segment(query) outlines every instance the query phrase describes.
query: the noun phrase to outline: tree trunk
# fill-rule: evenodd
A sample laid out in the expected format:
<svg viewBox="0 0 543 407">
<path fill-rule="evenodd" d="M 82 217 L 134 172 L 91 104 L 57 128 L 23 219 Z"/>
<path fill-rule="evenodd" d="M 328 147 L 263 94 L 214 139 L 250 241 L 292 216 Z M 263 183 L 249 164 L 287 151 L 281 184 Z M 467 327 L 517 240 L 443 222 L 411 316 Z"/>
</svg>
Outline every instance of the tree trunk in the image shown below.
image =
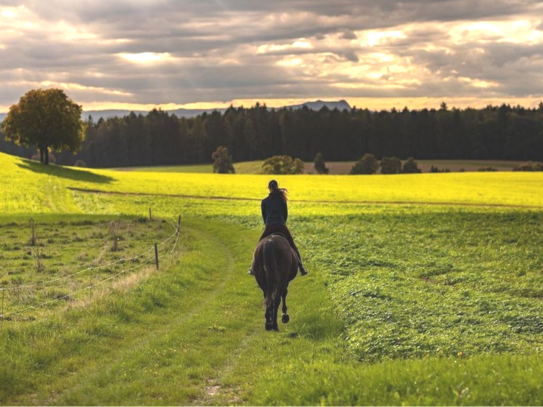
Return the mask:
<svg viewBox="0 0 543 407">
<path fill-rule="evenodd" d="M 44 164 L 47 165 L 49 165 L 49 157 L 48 148 L 45 148 L 45 160 Z"/>
<path fill-rule="evenodd" d="M 40 156 L 40 161 L 43 165 L 44 161 L 44 151 L 43 147 L 40 146 L 39 150 Z"/>
</svg>

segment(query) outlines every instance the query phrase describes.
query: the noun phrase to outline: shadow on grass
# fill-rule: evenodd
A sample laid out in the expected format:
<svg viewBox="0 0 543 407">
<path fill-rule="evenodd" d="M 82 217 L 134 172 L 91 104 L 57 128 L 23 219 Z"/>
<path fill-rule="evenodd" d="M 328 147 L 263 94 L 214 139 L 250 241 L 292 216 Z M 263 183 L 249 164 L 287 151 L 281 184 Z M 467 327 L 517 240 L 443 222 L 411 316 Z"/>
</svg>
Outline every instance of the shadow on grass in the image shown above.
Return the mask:
<svg viewBox="0 0 543 407">
<path fill-rule="evenodd" d="M 47 174 L 53 176 L 77 181 L 97 183 L 110 183 L 115 180 L 113 177 L 97 174 L 82 170 L 75 170 L 68 167 L 65 167 L 53 165 L 45 165 L 37 162 L 24 160 L 22 163 L 15 164 L 22 169 L 42 174 Z"/>
</svg>

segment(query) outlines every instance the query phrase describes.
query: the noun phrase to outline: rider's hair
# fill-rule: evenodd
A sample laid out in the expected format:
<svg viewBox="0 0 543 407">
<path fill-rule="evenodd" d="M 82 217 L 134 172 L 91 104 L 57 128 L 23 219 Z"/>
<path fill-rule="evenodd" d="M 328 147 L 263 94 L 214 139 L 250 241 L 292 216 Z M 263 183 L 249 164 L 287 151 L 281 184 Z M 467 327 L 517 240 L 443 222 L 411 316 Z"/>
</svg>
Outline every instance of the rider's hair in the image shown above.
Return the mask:
<svg viewBox="0 0 543 407">
<path fill-rule="evenodd" d="M 279 188 L 278 182 L 275 180 L 271 180 L 268 185 L 268 187 L 270 190 L 272 194 L 276 194 L 280 196 L 282 200 L 286 202 L 288 199 L 287 195 L 289 191 L 285 188 Z"/>
</svg>

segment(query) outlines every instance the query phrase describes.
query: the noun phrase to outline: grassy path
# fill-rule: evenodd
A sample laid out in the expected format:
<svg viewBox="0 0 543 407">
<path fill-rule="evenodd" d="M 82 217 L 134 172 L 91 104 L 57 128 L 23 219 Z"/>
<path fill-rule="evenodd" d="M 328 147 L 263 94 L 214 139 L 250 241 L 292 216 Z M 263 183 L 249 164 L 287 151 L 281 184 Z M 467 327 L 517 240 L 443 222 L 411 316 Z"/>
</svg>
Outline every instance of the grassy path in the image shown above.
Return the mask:
<svg viewBox="0 0 543 407">
<path fill-rule="evenodd" d="M 339 351 L 335 344 L 341 329 L 332 313 L 322 311 L 331 307 L 324 287 L 315 275 L 292 284 L 289 307 L 292 320 L 280 333 L 264 332 L 263 311 L 260 305 L 261 294 L 254 281 L 245 272 L 257 236 L 236 226 L 200 221 L 185 222 L 183 256 L 178 264 L 142 283 L 127 294 L 106 301 L 102 307 L 66 316 L 67 321 L 60 322 L 61 329 L 66 329 L 61 336 L 54 335 L 44 326 L 31 328 L 33 340 L 25 344 L 37 347 L 36 352 L 23 364 L 14 367 L 26 376 L 19 394 L 0 399 L 3 404 L 212 404 L 251 402 L 267 383 L 261 382 L 262 372 L 287 365 L 293 360 L 304 356 L 309 359 L 317 358 L 323 347 Z M 92 341 L 81 343 L 75 340 L 78 332 L 92 331 Z M 89 325 L 104 325 L 102 335 Z M 47 363 L 35 365 L 38 359 L 48 359 Z"/>
</svg>

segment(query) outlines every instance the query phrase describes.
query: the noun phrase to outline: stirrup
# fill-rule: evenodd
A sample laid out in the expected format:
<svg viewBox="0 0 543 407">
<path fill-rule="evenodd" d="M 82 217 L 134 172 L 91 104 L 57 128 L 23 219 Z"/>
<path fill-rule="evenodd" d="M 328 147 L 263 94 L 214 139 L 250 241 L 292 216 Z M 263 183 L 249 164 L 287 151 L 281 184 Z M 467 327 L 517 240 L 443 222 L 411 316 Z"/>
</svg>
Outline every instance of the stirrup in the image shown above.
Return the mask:
<svg viewBox="0 0 543 407">
<path fill-rule="evenodd" d="M 248 271 L 248 275 L 254 275 L 252 268 L 251 267 Z"/>
</svg>

